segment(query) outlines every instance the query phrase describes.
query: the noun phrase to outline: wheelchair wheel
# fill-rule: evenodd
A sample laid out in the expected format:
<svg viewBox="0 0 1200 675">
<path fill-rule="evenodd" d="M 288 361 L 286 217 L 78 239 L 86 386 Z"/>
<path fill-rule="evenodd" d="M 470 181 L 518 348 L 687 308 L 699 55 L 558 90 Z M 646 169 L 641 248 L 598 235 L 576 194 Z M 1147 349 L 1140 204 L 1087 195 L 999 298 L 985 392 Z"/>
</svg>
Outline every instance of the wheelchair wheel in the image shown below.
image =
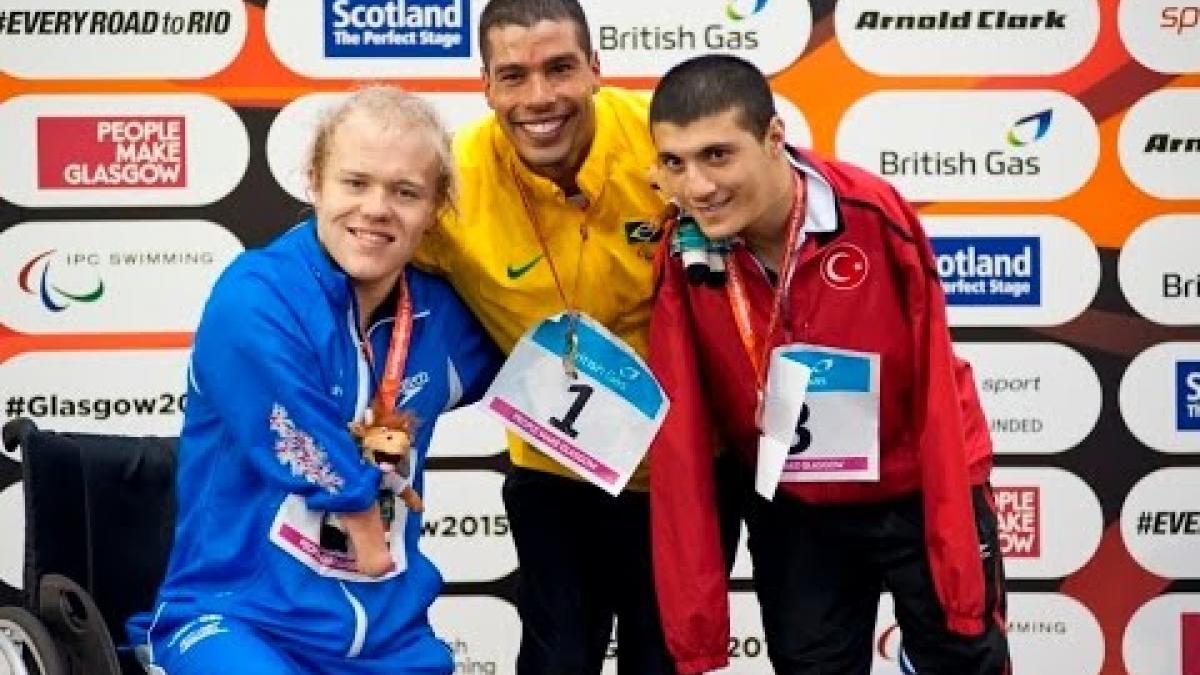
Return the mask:
<svg viewBox="0 0 1200 675">
<path fill-rule="evenodd" d="M 46 629 L 34 615 L 20 607 L 6 606 L 0 608 L 0 666 L 6 666 L 8 671 L 0 670 L 15 675 L 67 675 L 58 647 Z"/>
</svg>

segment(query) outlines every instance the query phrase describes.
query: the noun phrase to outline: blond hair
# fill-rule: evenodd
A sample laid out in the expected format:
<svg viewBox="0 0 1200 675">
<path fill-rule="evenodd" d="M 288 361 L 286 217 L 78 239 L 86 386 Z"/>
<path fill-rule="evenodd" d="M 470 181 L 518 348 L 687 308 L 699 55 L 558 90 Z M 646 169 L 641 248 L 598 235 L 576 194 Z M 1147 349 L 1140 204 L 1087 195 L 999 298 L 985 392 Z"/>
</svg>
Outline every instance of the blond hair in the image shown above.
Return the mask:
<svg viewBox="0 0 1200 675">
<path fill-rule="evenodd" d="M 456 192 L 456 182 L 450 136 L 433 106 L 422 98 L 391 85 L 373 84 L 360 88 L 339 104 L 326 111 L 318 122 L 308 156 L 307 168 L 314 185 L 320 183 L 329 154 L 334 133 L 346 119 L 357 113 L 362 113 L 379 122 L 386 128 L 396 127 L 424 132 L 432 146 L 439 164 L 436 188 L 436 203 L 438 208 L 452 206 Z"/>
</svg>

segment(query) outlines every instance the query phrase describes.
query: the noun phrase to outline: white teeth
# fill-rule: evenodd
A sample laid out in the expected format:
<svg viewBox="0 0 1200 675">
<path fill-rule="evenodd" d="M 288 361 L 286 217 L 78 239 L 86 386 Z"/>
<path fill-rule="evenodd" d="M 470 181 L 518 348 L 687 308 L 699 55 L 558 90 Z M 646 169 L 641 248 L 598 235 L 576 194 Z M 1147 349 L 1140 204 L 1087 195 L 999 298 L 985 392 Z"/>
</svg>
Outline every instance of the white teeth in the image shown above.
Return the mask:
<svg viewBox="0 0 1200 675">
<path fill-rule="evenodd" d="M 366 241 L 371 244 L 384 244 L 393 241 L 392 237 L 381 233 L 355 229 L 349 230 L 357 239 Z"/>
<path fill-rule="evenodd" d="M 539 135 L 552 133 L 558 129 L 563 124 L 563 120 L 551 120 L 543 122 L 527 123 L 523 125 L 526 130 L 534 134 L 539 134 Z"/>
</svg>

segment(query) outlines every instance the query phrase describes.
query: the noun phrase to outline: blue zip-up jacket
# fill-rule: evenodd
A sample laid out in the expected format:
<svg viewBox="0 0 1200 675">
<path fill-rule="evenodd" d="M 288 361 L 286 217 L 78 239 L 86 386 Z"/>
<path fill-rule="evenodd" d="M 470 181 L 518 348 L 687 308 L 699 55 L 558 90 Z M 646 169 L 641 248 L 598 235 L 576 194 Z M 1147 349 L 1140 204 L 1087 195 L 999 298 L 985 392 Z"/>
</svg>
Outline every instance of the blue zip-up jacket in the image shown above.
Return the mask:
<svg viewBox="0 0 1200 675">
<path fill-rule="evenodd" d="M 290 230 L 266 248 L 241 254 L 225 271 L 213 289 L 196 334 L 189 373 L 177 479 L 178 519 L 168 570 L 153 611 L 129 620 L 133 644 L 165 645 L 180 627 L 202 615 L 224 615 L 248 624 L 283 651 L 298 650 L 310 657 L 377 663 L 394 673 L 449 673 L 453 668 L 447 647 L 433 637 L 426 614 L 442 585 L 440 573 L 417 548 L 422 514 L 408 512 L 403 534 L 406 569 L 389 577 L 371 581 L 333 565 L 310 526 L 325 512 L 357 512 L 369 507 L 380 489 L 381 471 L 364 461 L 346 425 L 361 416 L 381 376 L 394 324 L 392 300 L 385 302 L 388 317 L 374 322 L 367 331 L 375 363 L 370 365 L 358 340 L 356 304 L 348 277 L 320 247 L 313 219 Z M 414 412 L 418 420 L 414 485 L 422 493 L 424 462 L 437 415 L 481 396 L 499 364 L 499 353 L 445 282 L 409 267 L 405 273 L 413 307 L 413 331 L 397 407 Z M 308 523 L 310 536 L 297 535 Z"/>
</svg>

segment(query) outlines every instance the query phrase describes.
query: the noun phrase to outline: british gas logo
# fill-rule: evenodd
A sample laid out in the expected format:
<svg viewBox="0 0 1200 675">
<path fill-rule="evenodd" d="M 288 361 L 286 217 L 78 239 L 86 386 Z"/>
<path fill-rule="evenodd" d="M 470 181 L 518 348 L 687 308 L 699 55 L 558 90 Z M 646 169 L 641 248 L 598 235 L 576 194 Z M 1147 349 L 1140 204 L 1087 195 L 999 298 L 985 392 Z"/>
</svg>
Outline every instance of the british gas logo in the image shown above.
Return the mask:
<svg viewBox="0 0 1200 675">
<path fill-rule="evenodd" d="M 588 7 L 589 23 L 594 27 L 594 45 L 608 76 L 641 77 L 659 77 L 673 64 L 691 57 L 713 52 L 738 55 L 752 61 L 766 74 L 772 75 L 785 69 L 804 53 L 811 35 L 812 15 L 810 3 L 791 0 L 724 0 L 703 4 L 709 11 L 699 12 L 693 0 L 659 0 L 654 3 L 597 2 Z"/>
<path fill-rule="evenodd" d="M 66 310 L 73 303 L 93 303 L 103 296 L 105 289 L 103 279 L 95 274 L 95 281 L 87 283 L 81 287 L 68 289 L 52 280 L 56 250 L 49 250 L 36 255 L 20 268 L 17 279 L 18 286 L 25 293 L 39 298 L 43 307 L 52 312 L 60 312 Z M 98 265 L 96 254 L 81 254 L 58 261 L 66 265 Z"/>
<path fill-rule="evenodd" d="M 1101 273 L 1099 255 L 1092 240 L 1074 223 L 1055 216 L 929 216 L 924 219 L 947 300 L 947 314 L 952 326 L 1057 325 L 1069 321 L 1086 309 L 1098 290 Z M 1060 274 L 1055 271 L 1070 269 L 1072 274 Z"/>
<path fill-rule="evenodd" d="M 1026 116 L 1020 119 L 1009 129 L 1006 139 L 1009 145 L 1013 147 L 1022 147 L 1038 141 L 1045 137 L 1049 130 L 1053 119 L 1053 110 L 1049 108 L 1038 113 Z"/>
<path fill-rule="evenodd" d="M 725 14 L 731 21 L 742 21 L 749 17 L 760 13 L 766 7 L 768 0 L 754 0 L 752 8 L 747 11 L 740 9 L 739 5 L 748 4 L 734 0 L 729 0 L 725 6 Z"/>
<path fill-rule="evenodd" d="M 906 198 L 915 201 L 1032 201 L 1061 199 L 1075 192 L 1087 182 L 1099 161 L 1099 135 L 1094 118 L 1078 101 L 1060 92 L 1030 90 L 1026 91 L 888 91 L 869 94 L 851 106 L 842 119 L 836 135 L 836 154 L 848 161 L 867 167 L 893 182 Z"/>
</svg>

